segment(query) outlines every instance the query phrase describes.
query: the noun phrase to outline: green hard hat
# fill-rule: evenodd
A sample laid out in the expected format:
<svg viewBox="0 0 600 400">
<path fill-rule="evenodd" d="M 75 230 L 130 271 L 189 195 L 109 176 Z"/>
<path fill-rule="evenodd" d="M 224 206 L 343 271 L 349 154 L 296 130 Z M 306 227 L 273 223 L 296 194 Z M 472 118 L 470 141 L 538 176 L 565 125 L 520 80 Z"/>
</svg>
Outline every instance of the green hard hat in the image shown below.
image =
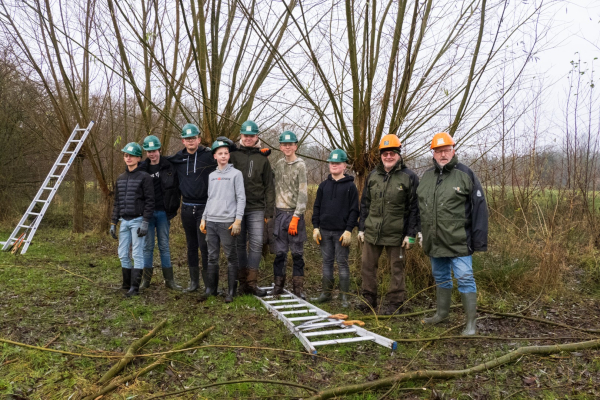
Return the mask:
<svg viewBox="0 0 600 400">
<path fill-rule="evenodd" d="M 335 149 L 330 153 L 329 158 L 325 161 L 330 162 L 338 162 L 338 163 L 342 162 L 346 162 L 348 158 L 346 153 L 344 150 L 340 149 Z"/>
<path fill-rule="evenodd" d="M 159 150 L 161 147 L 161 143 L 159 139 L 155 136 L 154 135 L 150 135 L 145 138 L 143 142 L 143 149 L 147 151 Z"/>
<path fill-rule="evenodd" d="M 142 156 L 142 149 L 140 145 L 138 143 L 134 142 L 129 142 L 121 151 L 128 154 L 129 154 L 133 156 L 140 157 Z"/>
<path fill-rule="evenodd" d="M 279 143 L 297 143 L 298 141 L 296 134 L 290 131 L 285 131 L 280 135 L 279 139 Z"/>
<path fill-rule="evenodd" d="M 227 147 L 229 150 L 229 145 L 227 142 L 218 140 L 216 141 L 214 141 L 211 147 L 211 152 L 214 154 L 217 149 L 221 147 Z"/>
<path fill-rule="evenodd" d="M 199 135 L 199 130 L 197 126 L 193 124 L 189 123 L 188 123 L 183 127 L 181 135 L 182 138 L 189 138 L 194 137 Z"/>
<path fill-rule="evenodd" d="M 259 131 L 258 125 L 253 121 L 252 120 L 248 120 L 243 123 L 241 127 L 240 134 L 249 135 L 258 135 Z"/>
</svg>

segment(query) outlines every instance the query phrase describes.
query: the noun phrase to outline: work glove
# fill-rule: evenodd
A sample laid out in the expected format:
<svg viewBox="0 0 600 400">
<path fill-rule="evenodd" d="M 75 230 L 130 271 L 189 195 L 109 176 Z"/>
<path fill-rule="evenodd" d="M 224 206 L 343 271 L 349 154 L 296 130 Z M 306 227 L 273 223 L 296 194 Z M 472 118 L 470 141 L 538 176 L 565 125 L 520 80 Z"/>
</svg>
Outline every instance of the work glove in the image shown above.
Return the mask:
<svg viewBox="0 0 600 400">
<path fill-rule="evenodd" d="M 202 218 L 199 229 L 203 234 L 205 234 L 207 233 L 206 228 L 206 221 L 203 219 Z"/>
<path fill-rule="evenodd" d="M 320 245 L 320 241 L 322 240 L 322 237 L 320 233 L 320 229 L 318 228 L 314 228 L 313 231 L 313 238 L 315 242 L 319 245 Z"/>
<path fill-rule="evenodd" d="M 288 234 L 294 236 L 298 234 L 298 223 L 300 218 L 296 216 L 293 216 L 288 228 Z"/>
<path fill-rule="evenodd" d="M 241 226 L 242 220 L 238 219 L 236 219 L 232 225 L 227 229 L 230 229 L 231 231 L 231 236 L 238 236 L 241 232 Z"/>
<path fill-rule="evenodd" d="M 351 242 L 351 238 L 352 236 L 351 232 L 346 230 L 339 239 L 340 242 L 342 242 L 342 246 L 345 247 L 346 247 L 350 246 Z"/>
<path fill-rule="evenodd" d="M 266 224 L 268 224 L 272 219 L 272 217 L 268 217 L 264 218 L 265 225 Z"/>
<path fill-rule="evenodd" d="M 143 221 L 141 224 L 141 226 L 137 229 L 137 233 L 138 237 L 143 237 L 147 235 L 149 223 L 147 221 Z"/>
<path fill-rule="evenodd" d="M 421 232 L 418 232 L 416 236 L 417 241 L 420 247 L 423 247 L 423 236 Z"/>
<path fill-rule="evenodd" d="M 415 238 L 413 237 L 405 236 L 401 247 L 407 249 L 405 250 L 409 250 L 415 243 Z"/>
<path fill-rule="evenodd" d="M 229 147 L 232 148 L 234 147 L 234 142 L 230 139 L 224 136 L 220 136 L 215 139 L 218 141 L 222 141 L 228 144 Z"/>
<path fill-rule="evenodd" d="M 260 150 L 261 154 L 263 154 L 265 156 L 269 156 L 271 153 L 271 149 L 269 148 L 261 148 Z"/>
<path fill-rule="evenodd" d="M 364 233 L 363 231 L 359 231 L 358 234 L 358 240 L 360 243 L 364 243 Z"/>
<path fill-rule="evenodd" d="M 111 224 L 110 231 L 109 231 L 111 236 L 116 240 L 118 240 L 117 233 L 117 228 L 116 224 L 112 223 Z"/>
</svg>

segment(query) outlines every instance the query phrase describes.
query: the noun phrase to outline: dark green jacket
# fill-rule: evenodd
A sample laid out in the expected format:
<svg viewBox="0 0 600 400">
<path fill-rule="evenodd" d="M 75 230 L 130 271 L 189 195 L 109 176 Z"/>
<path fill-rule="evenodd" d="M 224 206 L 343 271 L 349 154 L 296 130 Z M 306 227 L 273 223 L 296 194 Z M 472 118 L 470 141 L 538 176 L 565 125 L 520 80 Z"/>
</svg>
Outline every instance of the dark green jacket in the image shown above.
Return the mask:
<svg viewBox="0 0 600 400">
<path fill-rule="evenodd" d="M 456 155 L 442 169 L 434 159 L 434 167 L 424 173 L 417 191 L 423 238 L 423 250 L 430 257 L 458 257 L 470 255 L 475 251 L 487 251 L 488 221 L 488 211 L 482 187 L 478 179 L 470 168 L 460 163 Z"/>
<path fill-rule="evenodd" d="M 272 218 L 275 205 L 275 190 L 273 172 L 267 156 L 263 155 L 258 148 L 241 146 L 234 151 L 230 153 L 230 161 L 236 169 L 242 172 L 246 198 L 246 204 L 245 211 L 265 211 L 265 218 Z"/>
<path fill-rule="evenodd" d="M 401 160 L 388 174 L 382 164 L 370 173 L 365 184 L 361 200 L 359 231 L 364 231 L 366 241 L 372 244 L 387 246 L 401 246 L 404 236 L 415 237 L 420 230 L 419 223 L 419 214 L 416 190 L 419 185 L 419 180 L 416 174 L 405 166 Z"/>
</svg>

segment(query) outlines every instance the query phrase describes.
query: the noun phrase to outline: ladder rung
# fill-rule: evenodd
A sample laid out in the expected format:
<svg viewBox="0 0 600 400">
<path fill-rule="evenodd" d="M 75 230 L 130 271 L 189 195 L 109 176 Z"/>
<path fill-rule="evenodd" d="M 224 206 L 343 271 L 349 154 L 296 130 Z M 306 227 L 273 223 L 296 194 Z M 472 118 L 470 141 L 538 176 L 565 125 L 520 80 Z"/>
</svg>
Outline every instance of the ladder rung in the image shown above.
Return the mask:
<svg viewBox="0 0 600 400">
<path fill-rule="evenodd" d="M 58 178 L 62 175 L 50 175 L 51 178 Z"/>
<path fill-rule="evenodd" d="M 298 300 L 296 299 L 286 299 L 284 300 L 278 300 L 266 301 L 267 304 L 282 303 L 287 303 L 298 302 Z"/>
<path fill-rule="evenodd" d="M 25 214 L 30 215 L 34 215 L 38 216 L 42 214 L 40 213 L 30 212 Z"/>
<path fill-rule="evenodd" d="M 68 165 L 68 163 L 58 163 L 55 165 L 64 166 Z"/>
<path fill-rule="evenodd" d="M 17 225 L 20 227 L 27 228 L 31 228 L 31 226 L 25 225 L 19 224 L 21 225 Z"/>
<path fill-rule="evenodd" d="M 283 315 L 300 314 L 310 313 L 314 313 L 317 311 L 313 310 L 305 309 L 307 310 L 299 310 L 287 311 L 279 312 Z"/>
<path fill-rule="evenodd" d="M 364 341 L 372 341 L 376 339 L 372 336 L 359 336 L 361 337 L 346 338 L 342 339 L 324 340 L 325 341 L 310 342 L 313 347 L 326 345 L 337 344 L 348 343 Z"/>
<path fill-rule="evenodd" d="M 348 328 L 346 329 L 340 329 L 324 331 L 310 332 L 304 333 L 304 336 L 308 337 L 317 336 L 331 335 L 338 334 L 351 333 L 356 332 L 356 328 Z"/>
<path fill-rule="evenodd" d="M 81 140 L 69 140 L 70 143 L 77 143 L 81 142 Z"/>
<path fill-rule="evenodd" d="M 290 298 L 294 296 L 291 295 L 280 295 L 276 297 L 283 298 Z M 262 299 L 272 299 L 276 296 L 269 295 L 267 296 L 262 297 Z"/>
<path fill-rule="evenodd" d="M 52 190 L 56 188 L 54 187 L 44 187 L 41 189 L 46 190 Z"/>
<path fill-rule="evenodd" d="M 306 305 L 304 304 L 285 304 L 287 305 L 275 306 L 274 305 L 273 309 L 278 310 L 286 308 L 297 308 L 306 307 Z"/>
<path fill-rule="evenodd" d="M 288 318 L 288 320 L 292 322 L 297 321 L 305 321 L 322 318 L 318 316 L 307 316 L 305 317 L 298 317 Z"/>
<path fill-rule="evenodd" d="M 333 326 L 342 326 L 342 321 L 338 320 L 339 321 L 331 322 L 315 323 L 310 325 L 302 326 L 296 326 L 297 330 L 301 330 L 306 331 L 315 329 L 319 329 L 324 327 Z"/>
<path fill-rule="evenodd" d="M 40 200 L 38 199 L 33 201 L 38 202 L 45 203 L 48 201 L 46 200 Z"/>
<path fill-rule="evenodd" d="M 73 151 L 65 151 L 64 154 L 72 154 L 76 152 Z"/>
</svg>

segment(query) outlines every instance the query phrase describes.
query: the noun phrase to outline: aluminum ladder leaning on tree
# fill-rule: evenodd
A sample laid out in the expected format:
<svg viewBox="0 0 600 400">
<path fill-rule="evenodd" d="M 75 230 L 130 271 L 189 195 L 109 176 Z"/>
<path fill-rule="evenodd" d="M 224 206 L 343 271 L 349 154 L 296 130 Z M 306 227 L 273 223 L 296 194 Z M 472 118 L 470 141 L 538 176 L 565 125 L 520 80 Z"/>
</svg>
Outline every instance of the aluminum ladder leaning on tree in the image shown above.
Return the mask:
<svg viewBox="0 0 600 400">
<path fill-rule="evenodd" d="M 261 298 L 254 296 L 276 317 L 285 324 L 288 329 L 297 337 L 310 354 L 317 354 L 316 346 L 332 345 L 356 342 L 371 341 L 395 351 L 397 347 L 397 342 L 374 333 L 356 325 L 346 326 L 343 320 L 329 318 L 332 314 L 317 307 L 285 290 L 284 294 L 275 298 L 270 295 Z M 332 339 L 316 341 L 310 341 L 310 338 L 319 336 L 345 336 Z M 272 291 L 273 287 L 262 287 L 268 292 Z M 346 337 L 351 333 L 355 337 Z M 301 322 L 297 326 L 295 322 Z"/>
<path fill-rule="evenodd" d="M 13 245 L 18 247 L 24 245 L 20 254 L 25 254 L 40 223 L 60 185 L 65 177 L 70 167 L 75 159 L 94 124 L 92 120 L 86 128 L 81 128 L 77 125 L 70 136 L 30 205 L 9 238 L 6 242 L 0 242 L 3 245 L 2 250 L 6 251 L 11 249 Z M 66 155 L 69 158 L 65 161 Z"/>
</svg>

